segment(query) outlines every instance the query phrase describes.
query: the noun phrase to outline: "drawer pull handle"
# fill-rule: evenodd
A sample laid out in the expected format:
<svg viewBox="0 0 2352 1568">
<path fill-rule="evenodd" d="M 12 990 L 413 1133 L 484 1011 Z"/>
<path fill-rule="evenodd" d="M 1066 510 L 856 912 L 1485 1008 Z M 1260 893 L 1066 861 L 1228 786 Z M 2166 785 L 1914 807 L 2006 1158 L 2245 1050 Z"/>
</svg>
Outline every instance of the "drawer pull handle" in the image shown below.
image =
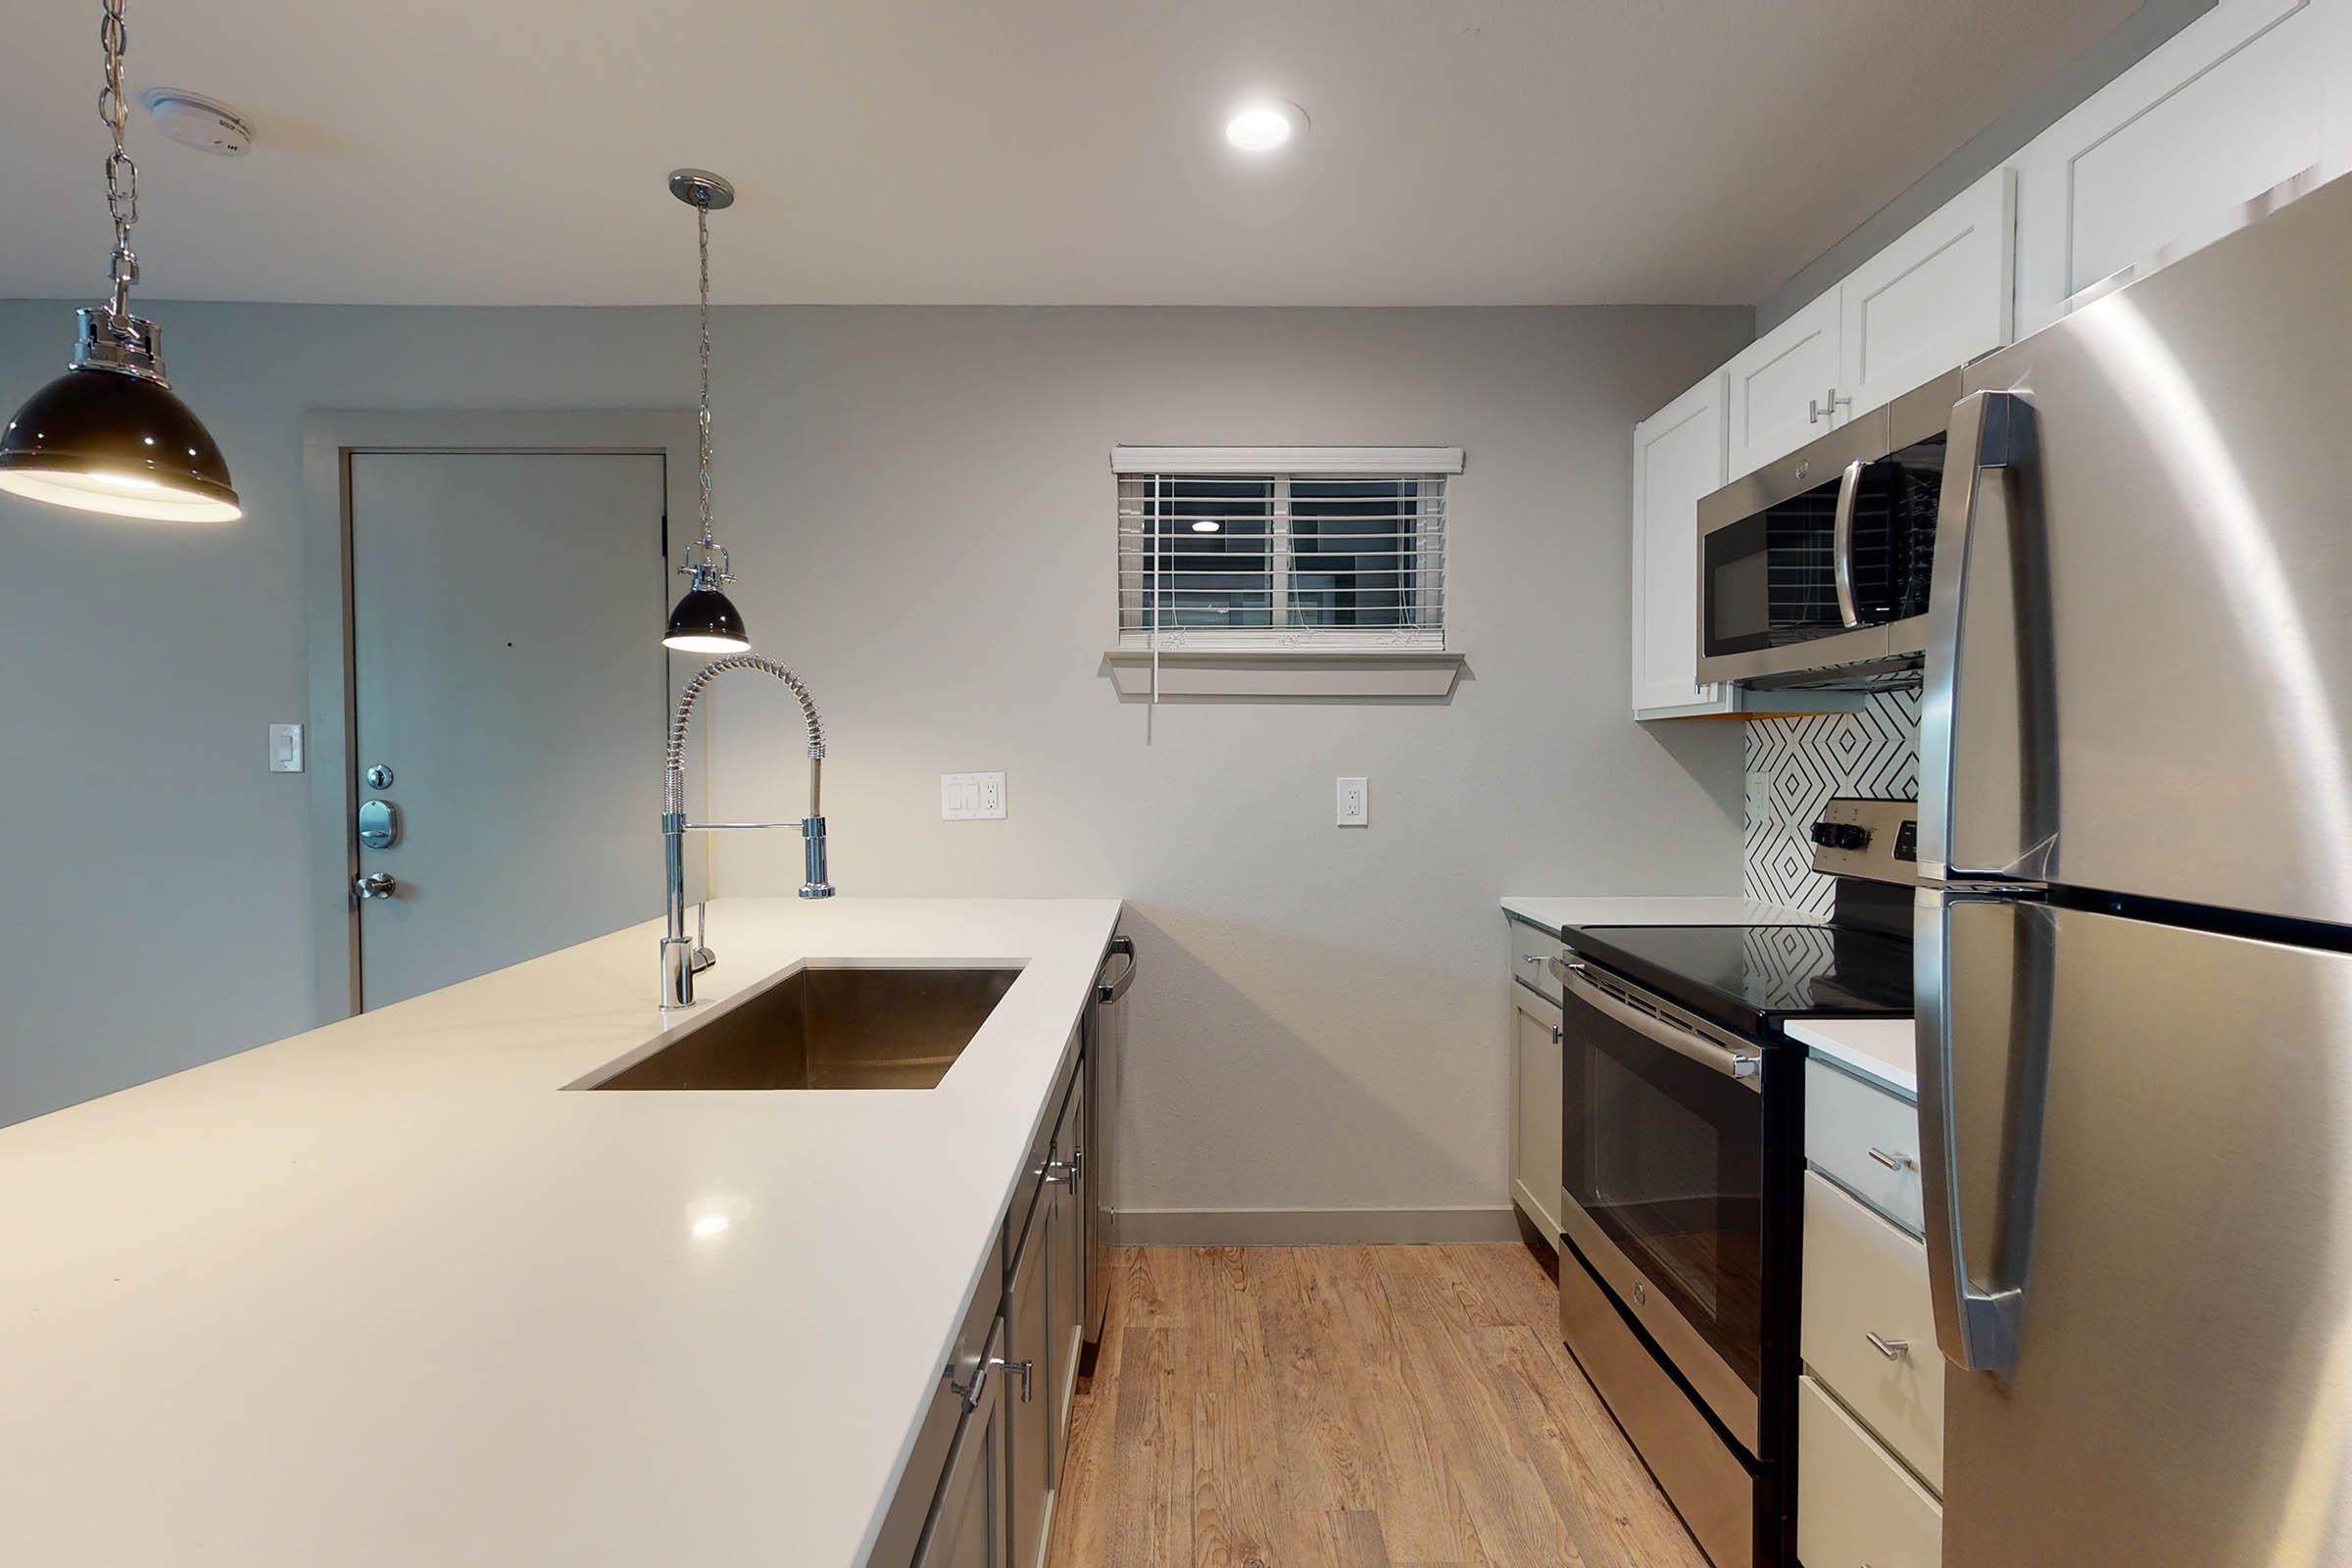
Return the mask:
<svg viewBox="0 0 2352 1568">
<path fill-rule="evenodd" d="M 1917 1162 L 1914 1156 L 1907 1154 L 1893 1154 L 1873 1146 L 1868 1152 L 1870 1157 L 1886 1169 L 1897 1171 L 1917 1168 Z"/>
<path fill-rule="evenodd" d="M 1888 1360 L 1897 1360 L 1906 1357 L 1909 1348 L 1907 1340 L 1887 1340 L 1874 1332 L 1866 1331 L 1865 1337 L 1873 1348 Z"/>
</svg>

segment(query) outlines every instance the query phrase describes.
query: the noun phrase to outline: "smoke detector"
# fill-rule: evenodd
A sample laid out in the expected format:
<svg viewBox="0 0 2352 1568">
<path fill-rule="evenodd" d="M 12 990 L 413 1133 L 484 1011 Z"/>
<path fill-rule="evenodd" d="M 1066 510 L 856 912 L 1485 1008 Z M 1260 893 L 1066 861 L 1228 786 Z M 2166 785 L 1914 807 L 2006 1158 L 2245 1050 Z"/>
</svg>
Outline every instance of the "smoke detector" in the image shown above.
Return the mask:
<svg viewBox="0 0 2352 1568">
<path fill-rule="evenodd" d="M 143 99 L 159 131 L 169 139 L 210 154 L 221 156 L 241 156 L 250 150 L 254 140 L 251 126 L 239 113 L 217 100 L 184 89 L 160 87 L 148 90 Z"/>
</svg>

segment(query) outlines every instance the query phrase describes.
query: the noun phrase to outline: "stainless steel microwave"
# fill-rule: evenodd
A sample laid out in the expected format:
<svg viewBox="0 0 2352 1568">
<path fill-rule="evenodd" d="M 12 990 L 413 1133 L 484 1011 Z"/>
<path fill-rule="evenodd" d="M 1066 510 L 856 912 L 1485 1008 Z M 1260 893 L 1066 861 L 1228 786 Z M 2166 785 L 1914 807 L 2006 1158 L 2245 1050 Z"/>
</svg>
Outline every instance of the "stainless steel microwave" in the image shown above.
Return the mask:
<svg viewBox="0 0 2352 1568">
<path fill-rule="evenodd" d="M 1937 507 L 1950 411 L 1962 391 L 1957 369 L 1868 413 L 1708 496 L 1699 503 L 1698 680 L 1767 686 L 1867 684 L 1898 676 L 1922 658 Z"/>
</svg>

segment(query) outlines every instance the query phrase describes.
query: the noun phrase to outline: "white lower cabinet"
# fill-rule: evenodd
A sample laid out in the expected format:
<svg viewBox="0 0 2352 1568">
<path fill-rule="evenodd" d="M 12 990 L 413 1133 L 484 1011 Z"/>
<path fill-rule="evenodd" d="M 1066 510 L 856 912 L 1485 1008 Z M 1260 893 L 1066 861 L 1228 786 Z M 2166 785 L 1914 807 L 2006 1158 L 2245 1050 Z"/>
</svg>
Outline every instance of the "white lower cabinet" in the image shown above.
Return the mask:
<svg viewBox="0 0 2352 1568">
<path fill-rule="evenodd" d="M 1563 1047 L 1560 1035 L 1560 1005 L 1514 979 L 1507 983 L 1511 994 L 1511 1185 L 1514 1203 L 1556 1251 L 1561 1232 L 1563 1115 Z"/>
<path fill-rule="evenodd" d="M 1800 1500 L 1797 1527 L 1797 1555 L 1806 1568 L 1939 1568 L 1941 1512 L 1939 1501 L 1890 1458 L 1810 1375 L 1798 1380 L 1798 1466 Z"/>
<path fill-rule="evenodd" d="M 1832 1385 L 1879 1438 L 1930 1485 L 1941 1486 L 1943 1440 L 1943 1360 L 1936 1345 L 1925 1248 L 1812 1172 L 1804 1180 L 1804 1268 L 1800 1316 L 1802 1358 L 1818 1377 Z"/>
<path fill-rule="evenodd" d="M 1807 1568 L 1936 1568 L 1939 1558 L 1945 1361 L 1936 1343 L 1927 1256 L 1916 1230 L 1920 1211 L 1917 1185 L 1918 1112 L 1914 1102 L 1816 1056 L 1807 1061 L 1803 1198 L 1798 1470 L 1798 1551 Z"/>
</svg>

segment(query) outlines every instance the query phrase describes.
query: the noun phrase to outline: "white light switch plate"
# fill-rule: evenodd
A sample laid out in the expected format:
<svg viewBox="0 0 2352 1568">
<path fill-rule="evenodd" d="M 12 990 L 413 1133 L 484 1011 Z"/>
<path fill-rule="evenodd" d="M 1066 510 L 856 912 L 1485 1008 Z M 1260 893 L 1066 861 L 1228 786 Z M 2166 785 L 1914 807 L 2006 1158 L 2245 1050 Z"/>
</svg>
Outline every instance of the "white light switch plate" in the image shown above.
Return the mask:
<svg viewBox="0 0 2352 1568">
<path fill-rule="evenodd" d="M 1005 817 L 1005 773 L 999 772 L 954 773 L 941 775 L 942 818 L 946 820 L 1001 819 Z"/>
<path fill-rule="evenodd" d="M 304 726 L 300 724 L 273 723 L 269 726 L 269 768 L 273 773 L 302 773 L 305 769 L 304 747 Z"/>
<path fill-rule="evenodd" d="M 1340 777 L 1337 781 L 1337 826 L 1368 826 L 1368 779 L 1363 777 Z"/>
</svg>

